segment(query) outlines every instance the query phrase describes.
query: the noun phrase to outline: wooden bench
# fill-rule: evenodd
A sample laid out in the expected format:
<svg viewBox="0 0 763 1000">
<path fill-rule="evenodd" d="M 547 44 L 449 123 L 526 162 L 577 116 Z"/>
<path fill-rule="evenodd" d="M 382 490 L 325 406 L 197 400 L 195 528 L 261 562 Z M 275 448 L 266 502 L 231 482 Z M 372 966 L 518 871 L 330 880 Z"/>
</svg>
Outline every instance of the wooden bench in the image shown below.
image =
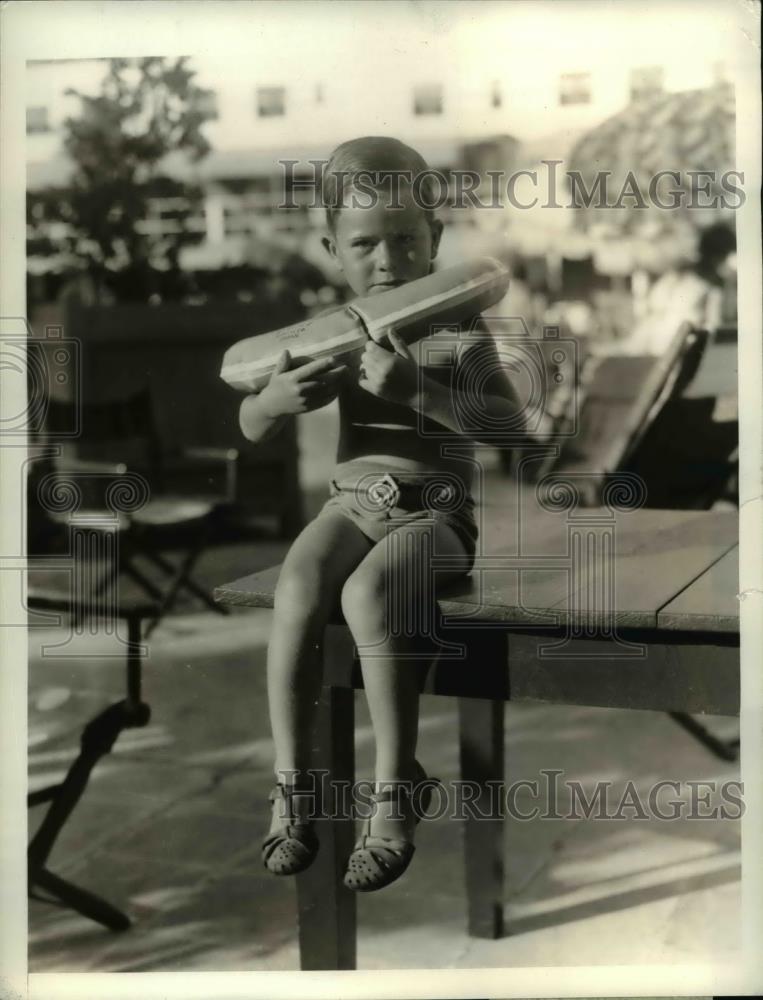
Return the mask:
<svg viewBox="0 0 763 1000">
<path fill-rule="evenodd" d="M 505 507 L 482 507 L 481 548 L 471 576 L 439 593 L 439 636 L 444 642 L 464 644 L 462 659 L 442 655 L 429 671 L 423 692 L 458 698 L 461 779 L 480 785 L 474 809 L 491 818 L 465 820 L 465 856 L 469 935 L 493 939 L 503 935 L 503 806 L 491 803 L 487 782 L 504 782 L 504 704 L 526 701 L 724 715 L 739 714 L 739 648 L 737 518 L 735 513 L 638 510 L 624 512 L 608 508 L 558 510 L 531 500 L 508 512 Z M 317 820 L 321 849 L 315 863 L 297 878 L 301 969 L 353 969 L 356 962 L 356 898 L 342 886 L 342 875 L 355 838 L 350 815 Z M 317 726 L 317 767 L 328 769 L 334 781 L 354 781 L 354 690 L 363 686 L 353 643 L 347 627 L 340 622 L 328 625 L 324 650 L 324 684 Z M 279 566 L 216 589 L 216 599 L 231 605 L 272 608 Z M 594 603 L 590 594 L 606 595 Z"/>
</svg>

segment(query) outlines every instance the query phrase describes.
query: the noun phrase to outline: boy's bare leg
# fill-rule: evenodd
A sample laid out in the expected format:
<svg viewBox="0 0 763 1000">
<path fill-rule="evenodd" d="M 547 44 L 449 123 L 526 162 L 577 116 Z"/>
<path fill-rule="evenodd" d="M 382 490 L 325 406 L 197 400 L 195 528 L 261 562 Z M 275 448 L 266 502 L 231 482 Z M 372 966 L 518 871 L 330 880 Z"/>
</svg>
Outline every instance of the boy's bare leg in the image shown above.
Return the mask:
<svg viewBox="0 0 763 1000">
<path fill-rule="evenodd" d="M 325 627 L 332 613 L 339 605 L 339 596 L 346 579 L 367 554 L 372 544 L 349 519 L 337 512 L 325 512 L 307 525 L 294 542 L 285 559 L 275 592 L 274 618 L 267 658 L 267 685 L 271 725 L 275 748 L 275 771 L 278 781 L 292 784 L 295 771 L 306 771 L 309 767 L 315 711 L 320 692 L 322 668 L 321 649 Z"/>
<path fill-rule="evenodd" d="M 407 525 L 393 531 L 373 548 L 348 580 L 342 592 L 342 608 L 357 645 L 376 744 L 375 782 L 382 787 L 388 783 L 415 780 L 414 763 L 418 731 L 420 671 L 431 659 L 434 651 L 431 627 L 434 619 L 435 599 L 432 575 L 420 553 L 427 547 L 437 555 L 466 556 L 462 542 L 450 527 L 440 522 L 435 524 Z M 373 824 L 375 836 L 412 838 L 412 816 L 396 819 L 383 813 L 395 813 L 394 807 L 378 809 Z M 402 600 L 406 605 L 408 629 L 397 628 L 389 616 L 393 604 L 400 609 Z M 463 571 L 438 571 L 435 579 L 438 586 L 462 575 Z M 394 544 L 393 535 L 399 536 L 400 544 Z M 400 634 L 406 631 L 415 635 Z"/>
</svg>

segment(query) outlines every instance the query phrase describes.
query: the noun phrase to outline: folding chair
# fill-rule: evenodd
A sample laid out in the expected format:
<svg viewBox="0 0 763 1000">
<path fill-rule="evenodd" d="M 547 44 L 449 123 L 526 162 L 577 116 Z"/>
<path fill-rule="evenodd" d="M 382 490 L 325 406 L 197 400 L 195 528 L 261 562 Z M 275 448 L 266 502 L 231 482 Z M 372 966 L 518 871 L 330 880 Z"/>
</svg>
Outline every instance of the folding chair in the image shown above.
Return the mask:
<svg viewBox="0 0 763 1000">
<path fill-rule="evenodd" d="M 190 575 L 225 512 L 235 502 L 238 455 L 236 449 L 208 448 L 186 448 L 179 452 L 183 459 L 222 468 L 223 486 L 215 495 L 176 496 L 166 491 L 166 468 L 174 455 L 164 448 L 157 431 L 149 389 L 145 389 L 125 399 L 93 404 L 78 404 L 50 399 L 47 406 L 43 440 L 62 441 L 60 431 L 76 425 L 75 411 L 81 423 L 81 434 L 74 445 L 58 444 L 51 467 L 63 482 L 73 475 L 88 486 L 86 502 L 96 510 L 103 507 L 109 476 L 121 475 L 129 468 L 143 475 L 150 494 L 145 504 L 108 527 L 118 535 L 118 571 L 131 577 L 156 606 L 156 615 L 147 625 L 146 636 L 174 606 L 182 590 L 192 594 L 208 608 L 225 613 L 208 592 Z M 111 588 L 116 577 L 111 565 L 104 568 L 100 588 Z M 174 566 L 165 553 L 170 548 L 180 548 L 182 554 Z M 54 520 L 60 517 L 52 505 L 47 514 Z"/>
<path fill-rule="evenodd" d="M 83 728 L 80 752 L 62 781 L 27 794 L 27 804 L 30 808 L 46 802 L 50 804 L 43 820 L 28 845 L 28 892 L 31 899 L 62 904 L 114 931 L 126 930 L 130 925 L 129 918 L 109 902 L 50 871 L 47 865 L 48 858 L 63 827 L 85 791 L 91 772 L 101 758 L 110 751 L 124 728 L 145 726 L 150 718 L 150 707 L 141 699 L 141 629 L 143 620 L 153 618 L 158 610 L 157 605 L 146 602 L 120 602 L 115 607 L 116 619 L 127 623 L 126 660 L 126 697 L 100 712 Z M 82 621 L 98 613 L 93 601 L 38 585 L 31 569 L 27 594 L 27 608 L 34 612 L 60 612 Z"/>
</svg>

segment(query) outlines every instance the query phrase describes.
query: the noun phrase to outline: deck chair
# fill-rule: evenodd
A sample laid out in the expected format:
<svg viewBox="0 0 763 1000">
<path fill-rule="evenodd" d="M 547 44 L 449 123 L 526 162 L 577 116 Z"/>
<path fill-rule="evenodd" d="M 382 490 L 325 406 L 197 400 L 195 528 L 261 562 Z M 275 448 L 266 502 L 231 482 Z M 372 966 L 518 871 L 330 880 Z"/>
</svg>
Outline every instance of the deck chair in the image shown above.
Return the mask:
<svg viewBox="0 0 763 1000">
<path fill-rule="evenodd" d="M 205 606 L 220 613 L 221 608 L 191 574 L 216 528 L 235 500 L 238 454 L 235 449 L 207 448 L 184 448 L 176 454 L 160 440 L 149 390 L 144 389 L 128 398 L 101 403 L 76 404 L 49 399 L 41 441 L 50 447 L 47 496 L 54 492 L 49 479 L 58 476 L 62 484 L 74 478 L 93 514 L 93 525 L 100 523 L 97 513 L 105 508 L 111 477 L 123 475 L 128 469 L 142 476 L 147 488 L 146 502 L 106 524 L 104 530 L 114 531 L 118 540 L 113 565 L 103 566 L 98 591 L 115 586 L 118 576 L 127 575 L 156 606 L 156 615 L 147 623 L 146 636 L 172 608 L 183 590 L 192 595 Z M 217 481 L 208 495 L 176 495 L 168 490 L 167 469 L 177 456 L 217 472 Z M 62 432 L 76 426 L 78 418 L 82 431 L 74 444 L 66 444 Z M 68 514 L 56 512 L 55 503 L 48 503 L 45 515 L 55 521 L 66 520 Z M 166 554 L 170 550 L 181 553 L 173 564 Z M 29 501 L 46 504 L 43 497 L 30 495 Z"/>
<path fill-rule="evenodd" d="M 667 509 L 708 509 L 721 499 L 737 504 L 736 485 L 738 453 L 737 330 L 725 328 L 712 331 L 689 330 L 689 347 L 671 374 L 669 383 L 628 443 L 619 461 L 619 470 L 638 474 L 647 485 L 647 505 Z"/>
<path fill-rule="evenodd" d="M 665 355 L 659 358 L 634 356 L 609 357 L 599 361 L 586 387 L 577 436 L 563 449 L 551 472 L 585 472 L 582 501 L 594 507 L 601 501 L 602 493 L 614 473 L 628 472 L 639 476 L 646 486 L 645 506 L 664 509 L 710 509 L 719 499 L 737 503 L 738 427 L 736 371 L 736 329 L 696 330 L 686 323 L 678 330 Z M 739 739 L 720 739 L 694 717 L 681 713 L 671 713 L 671 717 L 717 756 L 727 761 L 738 758 Z"/>
<path fill-rule="evenodd" d="M 584 490 L 584 499 L 592 505 L 597 503 L 608 476 L 621 470 L 626 455 L 673 393 L 683 372 L 695 361 L 699 335 L 686 325 L 680 329 L 663 357 L 625 355 L 590 359 L 584 371 L 580 395 L 579 412 L 567 415 L 567 424 L 575 433 L 568 436 L 559 456 L 553 458 L 544 471 L 586 473 L 588 477 Z"/>
</svg>

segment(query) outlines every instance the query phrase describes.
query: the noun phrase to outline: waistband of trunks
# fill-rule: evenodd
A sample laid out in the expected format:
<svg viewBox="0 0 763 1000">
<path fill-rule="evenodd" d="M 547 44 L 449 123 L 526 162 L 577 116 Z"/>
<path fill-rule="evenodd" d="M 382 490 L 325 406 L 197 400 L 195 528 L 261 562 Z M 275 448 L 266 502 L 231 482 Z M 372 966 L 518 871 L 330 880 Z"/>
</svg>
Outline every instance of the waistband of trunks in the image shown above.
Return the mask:
<svg viewBox="0 0 763 1000">
<path fill-rule="evenodd" d="M 380 475 L 369 474 L 350 484 L 341 484 L 332 479 L 331 486 L 334 491 L 354 495 L 381 507 L 393 507 L 397 506 L 451 510 L 465 506 L 474 506 L 474 501 L 457 478 L 448 476 L 434 476 L 428 480 L 407 482 L 401 477 L 387 473 Z"/>
</svg>

